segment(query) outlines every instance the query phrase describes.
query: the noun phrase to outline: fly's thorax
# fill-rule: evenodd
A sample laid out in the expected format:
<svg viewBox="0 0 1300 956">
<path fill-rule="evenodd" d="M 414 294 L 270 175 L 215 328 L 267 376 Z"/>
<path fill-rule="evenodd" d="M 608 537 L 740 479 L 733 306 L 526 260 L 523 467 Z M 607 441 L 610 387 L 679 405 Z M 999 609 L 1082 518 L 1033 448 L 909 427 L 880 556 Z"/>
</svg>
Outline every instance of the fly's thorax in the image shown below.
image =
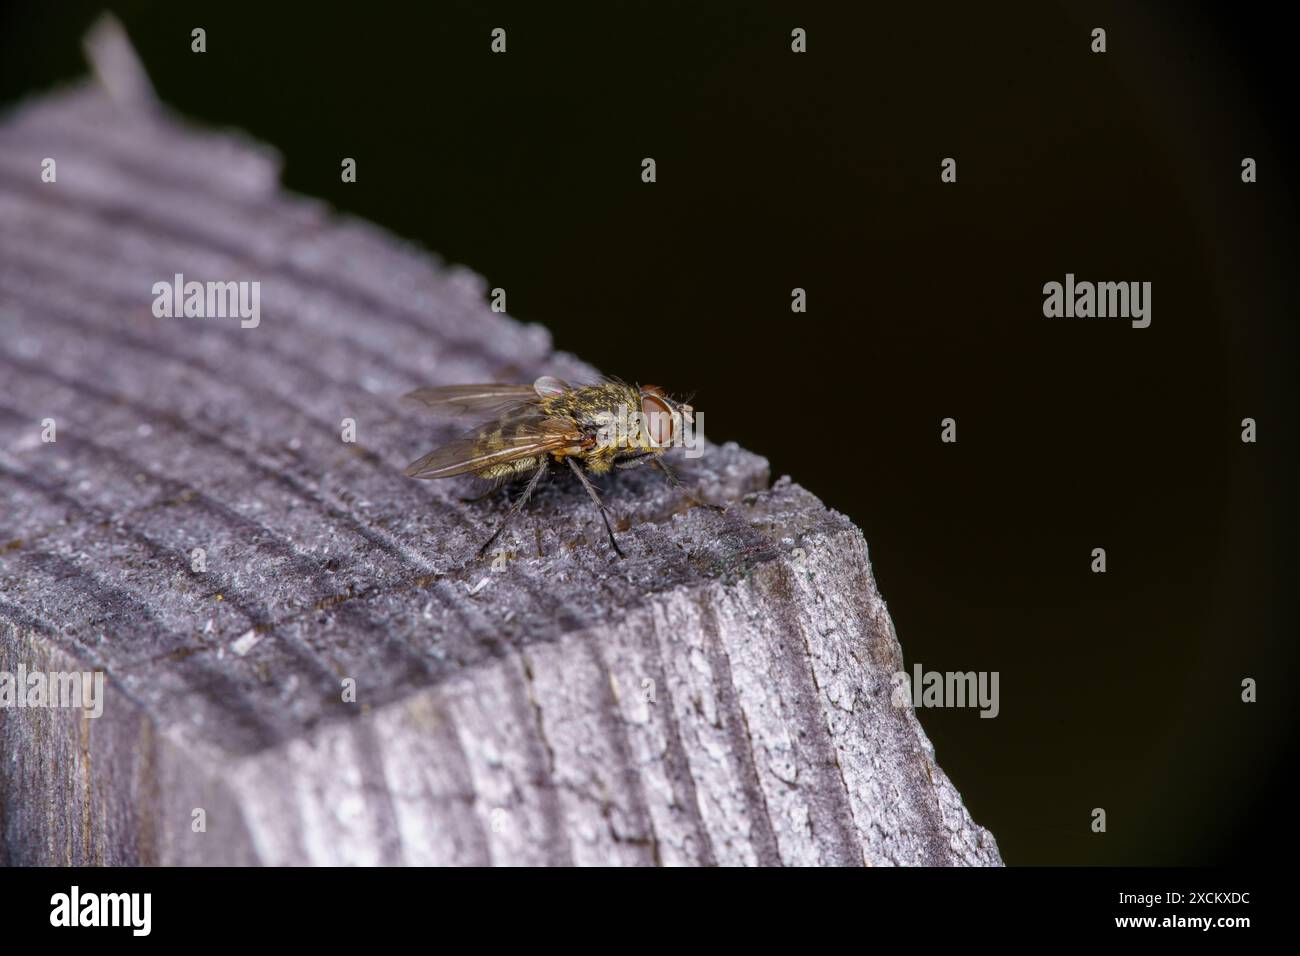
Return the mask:
<svg viewBox="0 0 1300 956">
<path fill-rule="evenodd" d="M 589 445 L 602 446 L 609 444 L 617 444 L 616 433 L 620 419 L 625 417 L 628 410 L 636 407 L 637 391 L 619 383 L 600 383 L 593 385 L 576 387 L 560 394 L 543 399 L 538 405 L 547 416 L 572 422 L 589 440 Z"/>
<path fill-rule="evenodd" d="M 543 411 L 549 416 L 571 420 L 586 432 L 593 432 L 612 415 L 617 415 L 621 406 L 632 408 L 636 407 L 638 395 L 635 389 L 616 383 L 601 383 L 593 385 L 576 387 L 560 394 L 543 399 L 539 404 Z"/>
</svg>

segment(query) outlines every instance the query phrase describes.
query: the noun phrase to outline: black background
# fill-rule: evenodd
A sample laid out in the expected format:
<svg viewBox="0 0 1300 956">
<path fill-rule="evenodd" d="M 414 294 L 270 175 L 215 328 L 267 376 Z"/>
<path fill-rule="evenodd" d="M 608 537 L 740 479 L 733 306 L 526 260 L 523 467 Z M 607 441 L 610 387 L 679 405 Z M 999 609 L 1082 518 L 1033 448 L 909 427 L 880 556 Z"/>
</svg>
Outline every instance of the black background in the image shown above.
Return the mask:
<svg viewBox="0 0 1300 956">
<path fill-rule="evenodd" d="M 1244 863 L 1279 855 L 1283 769 L 1295 720 L 1294 520 L 1296 335 L 1294 147 L 1289 128 L 1290 35 L 1267 8 L 1193 5 L 1065 4 L 812 7 L 805 3 L 347 4 L 112 2 L 167 104 L 202 122 L 241 128 L 284 151 L 286 186 L 377 222 L 506 288 L 510 314 L 551 328 L 557 344 L 611 373 L 694 394 L 712 440 L 738 440 L 862 527 L 910 668 L 1000 671 L 1001 716 L 982 721 L 974 710 L 921 711 L 939 761 L 1011 863 Z M 78 42 L 100 4 L 8 4 L 0 28 L 0 100 L 6 107 L 84 72 Z M 1151 281 L 1153 324 L 1043 318 L 1042 285 L 1070 273 L 1095 281 Z M 1242 678 L 1259 680 L 1260 703 L 1240 703 Z M 957 419 L 958 444 L 939 442 L 941 418 Z M 491 55 L 489 32 L 505 27 L 509 53 Z M 1238 440 L 1244 416 L 1259 421 L 1258 444 Z M 340 183 L 342 157 L 358 159 L 358 183 Z M 1240 182 L 1243 156 L 1259 161 L 1259 183 Z M 809 53 L 790 53 L 790 30 L 807 29 Z M 939 182 L 942 158 L 958 160 L 958 183 Z M 1092 548 L 1107 548 L 1108 573 L 1090 573 Z M 807 315 L 789 311 L 794 286 L 808 290 Z M 1108 53 L 1089 51 L 1094 26 L 1108 29 Z M 1090 832 L 1092 807 L 1107 809 L 1108 833 Z M 207 29 L 207 53 L 189 51 L 194 26 Z M 642 183 L 640 161 L 655 157 L 659 181 Z"/>
</svg>

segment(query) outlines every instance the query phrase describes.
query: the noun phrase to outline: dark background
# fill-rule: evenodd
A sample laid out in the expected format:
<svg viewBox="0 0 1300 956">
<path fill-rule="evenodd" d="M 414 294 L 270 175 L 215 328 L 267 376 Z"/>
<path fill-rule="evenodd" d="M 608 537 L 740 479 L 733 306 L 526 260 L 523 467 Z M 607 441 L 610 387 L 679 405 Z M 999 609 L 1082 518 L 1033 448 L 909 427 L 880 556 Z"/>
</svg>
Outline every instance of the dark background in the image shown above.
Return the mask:
<svg viewBox="0 0 1300 956">
<path fill-rule="evenodd" d="M 346 4 L 160 2 L 7 4 L 0 20 L 0 106 L 83 74 L 79 37 L 103 5 L 121 17 L 164 101 L 195 120 L 241 128 L 284 151 L 286 185 L 377 222 L 506 288 L 511 315 L 550 327 L 557 343 L 608 372 L 695 394 L 713 440 L 738 440 L 861 526 L 910 668 L 1000 671 L 1001 716 L 983 721 L 974 710 L 921 710 L 940 762 L 1011 863 L 1244 863 L 1284 856 L 1283 773 L 1295 724 L 1294 520 L 1296 335 L 1294 145 L 1290 137 L 1291 34 L 1267 7 L 1065 4 L 811 7 L 805 3 L 634 3 L 573 7 L 496 3 Z M 1139 331 L 1123 320 L 1044 319 L 1041 286 L 1070 272 L 1082 280 L 1152 281 L 1153 326 Z M 1258 419 L 1259 444 L 1239 442 L 1241 418 Z M 1260 703 L 1240 703 L 1240 681 L 1258 679 Z M 489 31 L 508 30 L 508 54 L 489 53 Z M 1240 182 L 1241 157 L 1259 161 L 1259 183 Z M 1092 27 L 1108 29 L 1108 53 L 1089 52 Z M 807 289 L 809 313 L 791 315 L 790 290 Z M 340 183 L 342 157 L 358 159 L 358 183 Z M 789 52 L 793 27 L 808 30 L 809 53 Z M 957 158 L 958 184 L 941 184 L 939 162 Z M 190 53 L 190 29 L 207 29 L 208 53 Z M 1090 573 L 1091 549 L 1107 548 L 1108 573 Z M 938 441 L 945 416 L 957 419 L 958 444 Z M 1090 832 L 1092 807 L 1107 809 L 1108 833 Z M 640 182 L 644 156 L 657 159 L 658 183 Z"/>
</svg>

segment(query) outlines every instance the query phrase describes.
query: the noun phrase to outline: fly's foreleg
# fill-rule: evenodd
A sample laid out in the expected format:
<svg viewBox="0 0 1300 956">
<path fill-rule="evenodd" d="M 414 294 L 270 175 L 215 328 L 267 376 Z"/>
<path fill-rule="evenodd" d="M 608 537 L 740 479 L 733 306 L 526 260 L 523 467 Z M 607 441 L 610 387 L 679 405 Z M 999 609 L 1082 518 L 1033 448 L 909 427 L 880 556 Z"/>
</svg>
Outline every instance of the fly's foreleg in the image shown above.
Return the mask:
<svg viewBox="0 0 1300 956">
<path fill-rule="evenodd" d="M 654 463 L 663 473 L 672 486 L 676 489 L 682 491 L 693 505 L 707 508 L 714 511 L 723 512 L 726 508 L 701 500 L 696 496 L 682 483 L 677 475 L 662 458 L 655 458 Z"/>
</svg>

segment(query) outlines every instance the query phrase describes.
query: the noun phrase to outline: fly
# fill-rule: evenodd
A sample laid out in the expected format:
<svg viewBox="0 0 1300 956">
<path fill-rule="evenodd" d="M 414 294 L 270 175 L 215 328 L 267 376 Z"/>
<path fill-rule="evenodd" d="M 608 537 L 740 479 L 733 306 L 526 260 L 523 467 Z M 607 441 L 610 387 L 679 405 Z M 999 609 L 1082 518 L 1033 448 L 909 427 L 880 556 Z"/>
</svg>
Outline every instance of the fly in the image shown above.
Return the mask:
<svg viewBox="0 0 1300 956">
<path fill-rule="evenodd" d="M 493 534 L 477 552 L 481 558 L 524 505 L 551 466 L 567 467 L 576 475 L 601 514 L 613 551 L 625 557 L 614 536 L 607 509 L 586 473 L 603 474 L 653 463 L 676 488 L 682 484 L 661 456 L 694 424 L 694 408 L 671 397 L 654 385 L 633 386 L 617 381 L 572 386 L 556 378 L 544 375 L 531 385 L 462 385 L 419 388 L 402 397 L 445 416 L 487 418 L 486 422 L 410 464 L 404 472 L 410 478 L 433 479 L 470 474 L 479 478 L 500 482 L 527 475 L 529 481 Z M 694 504 L 721 510 L 691 497 Z"/>
</svg>

